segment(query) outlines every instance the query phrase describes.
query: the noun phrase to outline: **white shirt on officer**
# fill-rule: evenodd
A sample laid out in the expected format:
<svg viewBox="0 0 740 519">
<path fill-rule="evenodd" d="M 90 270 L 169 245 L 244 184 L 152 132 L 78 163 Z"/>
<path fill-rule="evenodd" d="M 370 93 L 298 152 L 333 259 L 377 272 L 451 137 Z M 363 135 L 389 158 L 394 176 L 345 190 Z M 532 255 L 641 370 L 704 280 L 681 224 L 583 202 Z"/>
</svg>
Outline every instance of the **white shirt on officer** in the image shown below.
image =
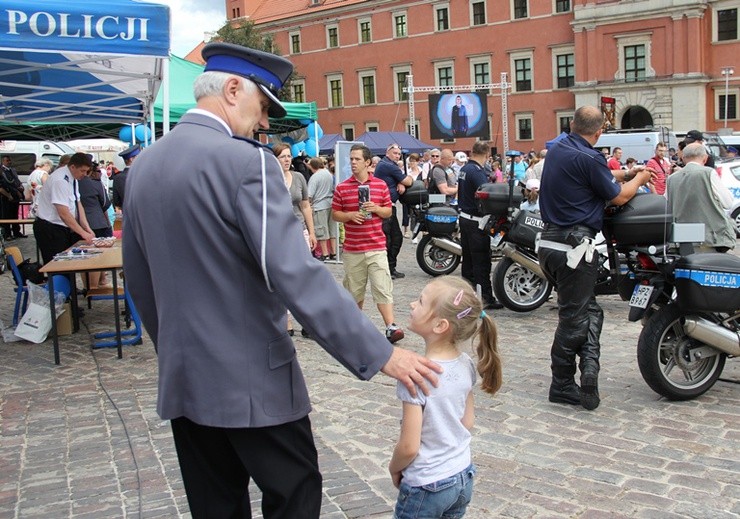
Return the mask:
<svg viewBox="0 0 740 519">
<path fill-rule="evenodd" d="M 40 193 L 39 197 L 37 217 L 51 223 L 68 227 L 60 217 L 55 204 L 66 206 L 74 217 L 77 213 L 77 200 L 79 200 L 79 192 L 73 176 L 69 169 L 65 166 L 56 170 L 49 176 Z"/>
</svg>

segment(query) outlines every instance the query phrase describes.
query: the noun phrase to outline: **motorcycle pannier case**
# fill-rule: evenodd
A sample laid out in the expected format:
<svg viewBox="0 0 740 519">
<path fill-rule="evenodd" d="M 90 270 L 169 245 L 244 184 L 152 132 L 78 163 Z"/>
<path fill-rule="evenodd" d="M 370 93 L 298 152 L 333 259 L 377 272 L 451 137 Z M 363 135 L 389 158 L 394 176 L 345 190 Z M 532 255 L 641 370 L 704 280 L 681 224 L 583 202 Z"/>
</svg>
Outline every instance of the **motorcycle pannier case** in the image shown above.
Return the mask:
<svg viewBox="0 0 740 519">
<path fill-rule="evenodd" d="M 532 249 L 535 249 L 535 239 L 537 234 L 543 231 L 544 227 L 544 223 L 541 218 L 540 213 L 521 210 L 514 219 L 510 230 L 507 235 L 507 240 L 515 244 Z"/>
<path fill-rule="evenodd" d="M 425 216 L 427 229 L 431 235 L 449 235 L 455 232 L 458 216 L 457 210 L 451 207 L 446 206 L 430 207 Z"/>
<path fill-rule="evenodd" d="M 674 273 L 676 289 L 678 294 L 678 302 L 681 308 L 687 311 L 724 312 L 731 313 L 740 308 L 740 258 L 731 254 L 721 253 L 699 253 L 686 256 L 677 260 Z"/>
<path fill-rule="evenodd" d="M 487 183 L 480 186 L 475 195 L 478 209 L 481 214 L 489 214 L 498 217 L 506 215 L 509 207 L 509 183 Z M 521 188 L 514 186 L 512 205 L 517 208 L 521 205 L 522 197 Z"/>
<path fill-rule="evenodd" d="M 608 210 L 604 220 L 604 233 L 606 237 L 615 239 L 618 245 L 640 246 L 659 245 L 663 244 L 667 241 L 672 225 L 672 215 L 668 212 L 666 199 L 662 195 L 652 194 L 639 194 L 620 208 L 616 208 L 611 215 Z"/>
<path fill-rule="evenodd" d="M 429 201 L 429 194 L 422 180 L 415 180 L 411 186 L 407 187 L 404 193 L 400 195 L 399 199 L 402 204 L 411 205 L 426 205 Z"/>
</svg>

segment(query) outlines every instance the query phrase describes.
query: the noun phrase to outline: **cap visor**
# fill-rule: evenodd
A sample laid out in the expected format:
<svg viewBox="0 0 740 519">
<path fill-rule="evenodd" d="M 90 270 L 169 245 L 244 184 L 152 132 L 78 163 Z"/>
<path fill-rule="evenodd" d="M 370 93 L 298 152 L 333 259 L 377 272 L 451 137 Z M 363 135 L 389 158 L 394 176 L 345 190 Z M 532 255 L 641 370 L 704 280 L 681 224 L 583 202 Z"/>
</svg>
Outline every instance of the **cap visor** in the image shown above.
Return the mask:
<svg viewBox="0 0 740 519">
<path fill-rule="evenodd" d="M 270 106 L 268 110 L 268 116 L 275 118 L 280 118 L 285 117 L 287 113 L 285 109 L 281 103 L 275 95 L 266 87 L 264 85 L 258 84 L 258 86 L 262 91 L 266 95 L 270 101 Z"/>
</svg>

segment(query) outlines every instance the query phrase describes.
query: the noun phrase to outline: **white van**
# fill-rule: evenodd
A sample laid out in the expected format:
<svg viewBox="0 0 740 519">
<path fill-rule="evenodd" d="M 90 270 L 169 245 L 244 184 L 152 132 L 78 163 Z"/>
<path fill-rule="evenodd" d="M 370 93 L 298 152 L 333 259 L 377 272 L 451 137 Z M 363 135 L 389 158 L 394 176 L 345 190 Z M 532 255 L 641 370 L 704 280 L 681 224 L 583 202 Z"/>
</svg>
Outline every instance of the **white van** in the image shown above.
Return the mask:
<svg viewBox="0 0 740 519">
<path fill-rule="evenodd" d="M 732 146 L 739 150 L 740 150 L 740 135 L 736 135 L 720 135 L 720 137 L 726 146 Z"/>
<path fill-rule="evenodd" d="M 636 159 L 638 163 L 644 164 L 655 155 L 655 148 L 659 142 L 664 142 L 670 148 L 677 149 L 678 141 L 674 133 L 666 130 L 661 131 L 657 130 L 633 130 L 629 131 L 606 132 L 602 134 L 597 142 L 593 147 L 598 150 L 607 148 L 610 155 L 615 147 L 622 148 L 623 152 L 621 159 L 622 163 L 628 158 L 632 158 Z"/>
<path fill-rule="evenodd" d="M 8 155 L 12 161 L 12 166 L 18 174 L 21 181 L 25 184 L 29 175 L 35 168 L 36 161 L 42 158 L 47 158 L 51 160 L 56 168 L 62 155 L 74 153 L 74 149 L 62 142 L 42 141 L 26 141 L 0 140 L 0 157 Z"/>
</svg>

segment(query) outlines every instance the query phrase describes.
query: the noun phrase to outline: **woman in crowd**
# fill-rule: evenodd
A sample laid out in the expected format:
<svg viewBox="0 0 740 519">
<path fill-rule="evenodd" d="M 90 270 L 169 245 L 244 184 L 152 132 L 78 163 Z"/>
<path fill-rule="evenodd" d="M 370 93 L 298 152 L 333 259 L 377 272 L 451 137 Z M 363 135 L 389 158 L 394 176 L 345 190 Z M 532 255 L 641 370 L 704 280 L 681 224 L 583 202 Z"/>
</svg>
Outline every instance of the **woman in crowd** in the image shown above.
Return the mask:
<svg viewBox="0 0 740 519">
<path fill-rule="evenodd" d="M 279 162 L 282 168 L 286 187 L 290 194 L 293 210 L 296 217 L 302 223 L 304 236 L 307 246 L 311 252 L 317 247 L 317 241 L 315 236 L 312 210 L 309 201 L 308 187 L 305 177 L 301 174 L 291 169 L 293 159 L 290 147 L 287 144 L 281 143 L 273 146 L 273 151 Z M 292 335 L 293 331 L 290 313 L 288 316 L 288 331 Z M 302 330 L 302 336 L 308 337 L 307 330 Z"/>
<path fill-rule="evenodd" d="M 87 220 L 91 229 L 96 237 L 112 237 L 113 235 L 109 220 L 106 213 L 111 204 L 111 202 L 101 181 L 101 171 L 94 165 L 86 176 L 82 178 L 78 181 L 78 187 L 80 195 L 80 201 L 83 206 Z M 88 289 L 107 287 L 106 277 L 104 272 L 90 272 L 89 277 Z"/>
<path fill-rule="evenodd" d="M 407 174 L 411 176 L 414 181 L 419 180 L 425 181 L 424 174 L 422 169 L 419 164 L 420 158 L 419 154 L 413 153 L 407 157 Z M 410 209 L 407 204 L 403 204 L 402 219 L 402 223 L 404 230 L 404 235 L 407 239 L 411 237 L 409 226 L 410 221 L 409 219 Z"/>
<path fill-rule="evenodd" d="M 26 194 L 26 199 L 31 201 L 30 216 L 36 217 L 38 206 L 38 195 L 47 179 L 49 174 L 53 168 L 53 164 L 51 160 L 47 158 L 41 158 L 36 162 L 34 171 L 32 171 L 28 178 L 28 190 Z"/>
</svg>

